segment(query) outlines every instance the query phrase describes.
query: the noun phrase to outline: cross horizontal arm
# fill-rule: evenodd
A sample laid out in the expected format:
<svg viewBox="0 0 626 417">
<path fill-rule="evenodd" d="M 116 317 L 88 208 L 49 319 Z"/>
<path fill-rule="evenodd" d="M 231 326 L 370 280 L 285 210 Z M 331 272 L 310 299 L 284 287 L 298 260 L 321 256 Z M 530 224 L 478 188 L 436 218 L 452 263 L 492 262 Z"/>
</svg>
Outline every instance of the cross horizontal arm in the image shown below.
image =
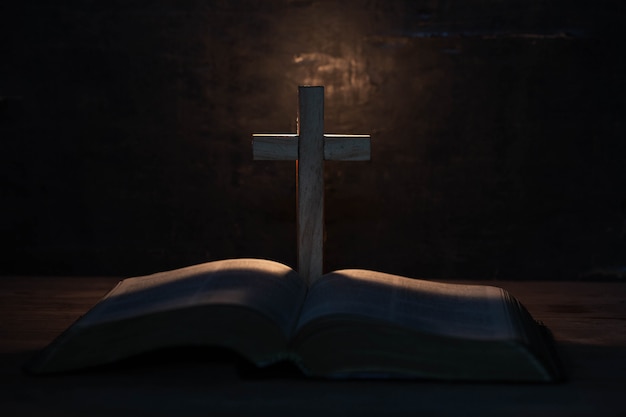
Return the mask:
<svg viewBox="0 0 626 417">
<path fill-rule="evenodd" d="M 298 136 L 295 134 L 253 134 L 253 144 L 252 142 L 253 156 L 254 160 L 298 160 Z"/>
<path fill-rule="evenodd" d="M 352 135 L 324 134 L 324 160 L 365 161 L 370 159 L 371 149 L 371 139 L 369 135 Z M 297 160 L 299 142 L 297 134 L 253 134 L 253 160 Z"/>
<path fill-rule="evenodd" d="M 371 150 L 371 139 L 369 135 L 347 135 L 325 134 L 324 155 L 325 160 L 359 161 L 365 161 L 370 160 Z"/>
</svg>

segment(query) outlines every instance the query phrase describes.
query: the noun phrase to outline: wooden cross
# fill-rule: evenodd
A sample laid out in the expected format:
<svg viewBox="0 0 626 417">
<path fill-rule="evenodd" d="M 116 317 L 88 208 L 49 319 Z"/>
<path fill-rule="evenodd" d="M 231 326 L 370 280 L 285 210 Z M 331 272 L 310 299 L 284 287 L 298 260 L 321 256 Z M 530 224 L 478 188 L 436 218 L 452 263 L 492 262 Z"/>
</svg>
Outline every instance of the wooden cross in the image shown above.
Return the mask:
<svg viewBox="0 0 626 417">
<path fill-rule="evenodd" d="M 324 134 L 324 86 L 299 86 L 299 104 L 297 134 L 253 134 L 253 160 L 296 160 L 297 178 L 297 230 L 298 271 L 309 285 L 322 276 L 323 254 L 323 229 L 324 187 L 323 160 L 334 160 L 364 161 L 370 159 L 370 135 L 346 135 Z"/>
</svg>

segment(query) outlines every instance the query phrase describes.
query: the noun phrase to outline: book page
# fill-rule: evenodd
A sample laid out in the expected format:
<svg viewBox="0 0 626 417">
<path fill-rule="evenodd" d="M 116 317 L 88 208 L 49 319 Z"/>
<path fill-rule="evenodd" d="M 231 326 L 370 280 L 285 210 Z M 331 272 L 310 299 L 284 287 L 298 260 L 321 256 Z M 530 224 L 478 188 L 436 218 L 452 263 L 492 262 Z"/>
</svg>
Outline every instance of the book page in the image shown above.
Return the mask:
<svg viewBox="0 0 626 417">
<path fill-rule="evenodd" d="M 362 270 L 344 270 L 325 275 L 310 288 L 298 325 L 298 329 L 316 319 L 337 315 L 373 319 L 408 328 L 443 336 L 478 339 L 504 339 L 514 337 L 515 333 L 506 308 L 503 290 L 497 287 L 439 283 L 407 278 L 378 272 Z"/>
<path fill-rule="evenodd" d="M 282 264 L 266 260 L 250 259 L 236 259 L 211 262 L 146 276 L 126 279 L 122 281 L 76 324 L 88 326 L 96 323 L 119 320 L 132 317 L 171 310 L 204 305 L 234 305 L 254 309 L 266 315 L 280 326 L 286 335 L 290 333 L 295 324 L 306 293 L 306 285 L 292 269 Z"/>
</svg>

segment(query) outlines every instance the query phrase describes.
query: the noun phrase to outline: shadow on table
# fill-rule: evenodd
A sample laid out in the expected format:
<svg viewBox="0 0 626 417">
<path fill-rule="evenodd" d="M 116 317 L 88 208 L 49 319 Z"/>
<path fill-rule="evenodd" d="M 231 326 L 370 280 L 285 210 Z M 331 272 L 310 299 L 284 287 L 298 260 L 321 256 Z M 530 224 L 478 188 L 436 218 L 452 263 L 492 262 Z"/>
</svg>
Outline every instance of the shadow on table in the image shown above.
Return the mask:
<svg viewBox="0 0 626 417">
<path fill-rule="evenodd" d="M 296 365 L 289 361 L 284 361 L 262 368 L 257 367 L 242 356 L 228 349 L 217 347 L 180 347 L 161 349 L 127 358 L 113 363 L 73 372 L 54 374 L 43 378 L 52 378 L 59 376 L 84 375 L 82 376 L 110 375 L 130 376 L 143 374 L 154 376 L 176 373 L 185 373 L 187 377 L 202 380 L 219 378 L 249 380 L 274 380 L 287 379 L 296 381 L 307 379 Z M 573 343 L 557 343 L 556 348 L 565 376 L 565 383 L 580 380 L 622 380 L 626 374 L 626 346 L 607 346 Z M 0 371 L 5 374 L 10 373 L 23 373 L 22 368 L 36 352 L 32 351 L 0 353 Z M 419 379 L 408 379 L 413 382 L 419 382 Z"/>
</svg>

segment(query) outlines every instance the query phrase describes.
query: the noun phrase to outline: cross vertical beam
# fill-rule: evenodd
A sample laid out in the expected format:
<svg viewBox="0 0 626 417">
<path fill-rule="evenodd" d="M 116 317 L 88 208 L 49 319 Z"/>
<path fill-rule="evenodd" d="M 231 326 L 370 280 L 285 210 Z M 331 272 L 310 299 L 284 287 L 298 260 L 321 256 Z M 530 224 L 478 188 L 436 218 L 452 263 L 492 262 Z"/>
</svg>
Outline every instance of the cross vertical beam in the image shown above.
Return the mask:
<svg viewBox="0 0 626 417">
<path fill-rule="evenodd" d="M 298 120 L 297 134 L 253 134 L 253 160 L 296 160 L 297 168 L 297 225 L 298 271 L 301 277 L 310 285 L 323 274 L 324 203 L 324 179 L 323 170 L 324 160 L 365 161 L 370 159 L 371 140 L 369 135 L 346 135 L 324 134 L 324 86 L 300 86 L 299 91 Z"/>
<path fill-rule="evenodd" d="M 324 153 L 324 88 L 319 86 L 313 87 L 301 87 L 299 89 L 298 134 L 299 139 L 297 169 L 297 213 L 298 255 L 298 271 L 301 276 L 307 277 L 311 282 L 322 275 L 323 256 L 324 212 L 324 177 L 323 173 Z"/>
</svg>

